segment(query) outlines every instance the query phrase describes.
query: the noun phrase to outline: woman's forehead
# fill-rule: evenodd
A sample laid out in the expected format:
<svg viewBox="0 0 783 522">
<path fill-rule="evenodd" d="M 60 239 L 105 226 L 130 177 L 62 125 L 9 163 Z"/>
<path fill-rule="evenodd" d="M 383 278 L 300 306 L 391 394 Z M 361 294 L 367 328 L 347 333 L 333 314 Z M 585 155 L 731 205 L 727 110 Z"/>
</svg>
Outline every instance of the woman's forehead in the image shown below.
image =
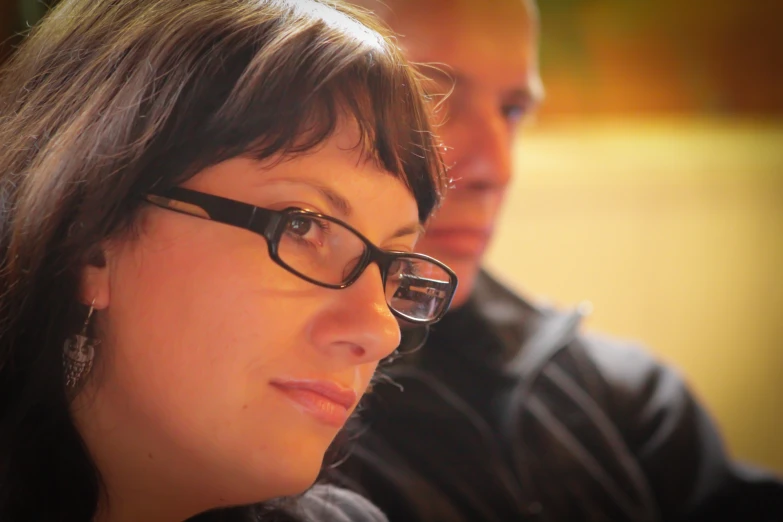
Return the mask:
<svg viewBox="0 0 783 522">
<path fill-rule="evenodd" d="M 366 161 L 355 147 L 347 147 L 337 134 L 317 148 L 305 153 L 261 161 L 245 157 L 234 158 L 204 170 L 186 184 L 190 188 L 262 206 L 283 202 L 313 204 L 320 206 L 317 210 L 345 219 L 351 224 L 363 229 L 373 223 L 373 228 L 383 229 L 386 224 L 395 228 L 418 220 L 418 205 L 412 193 L 403 180 L 383 169 L 375 161 Z"/>
<path fill-rule="evenodd" d="M 343 215 L 349 217 L 355 213 L 368 212 L 374 209 L 379 211 L 388 205 L 405 219 L 410 212 L 414 217 L 418 213 L 417 204 L 410 190 L 403 180 L 385 170 L 374 161 L 368 160 L 360 149 L 341 146 L 339 138 L 324 144 L 324 147 L 306 154 L 299 155 L 261 170 L 256 182 L 263 187 L 275 184 L 309 189 L 327 201 Z"/>
</svg>

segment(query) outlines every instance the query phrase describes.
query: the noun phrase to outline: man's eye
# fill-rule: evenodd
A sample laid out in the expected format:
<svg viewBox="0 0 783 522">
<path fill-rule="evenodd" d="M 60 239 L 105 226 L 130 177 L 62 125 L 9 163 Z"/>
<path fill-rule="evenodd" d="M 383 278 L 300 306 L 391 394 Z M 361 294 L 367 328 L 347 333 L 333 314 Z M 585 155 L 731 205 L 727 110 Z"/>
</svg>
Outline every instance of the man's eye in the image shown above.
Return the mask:
<svg viewBox="0 0 783 522">
<path fill-rule="evenodd" d="M 509 104 L 501 107 L 501 111 L 504 117 L 509 123 L 514 124 L 518 122 L 523 119 L 527 112 L 527 108 L 522 105 Z"/>
</svg>

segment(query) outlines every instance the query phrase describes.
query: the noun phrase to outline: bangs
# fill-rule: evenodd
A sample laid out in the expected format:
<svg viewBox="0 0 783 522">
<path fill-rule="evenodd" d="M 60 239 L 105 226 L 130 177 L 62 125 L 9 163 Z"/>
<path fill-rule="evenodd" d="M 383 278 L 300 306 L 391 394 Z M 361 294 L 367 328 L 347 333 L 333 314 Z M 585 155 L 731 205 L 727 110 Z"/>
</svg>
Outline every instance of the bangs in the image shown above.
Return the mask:
<svg viewBox="0 0 783 522">
<path fill-rule="evenodd" d="M 337 23 L 298 8 L 290 8 L 287 16 L 272 21 L 262 30 L 257 26 L 248 28 L 244 38 L 232 37 L 243 46 L 217 45 L 201 61 L 204 67 L 175 112 L 177 124 L 166 133 L 180 153 L 167 155 L 187 163 L 186 176 L 231 157 L 248 156 L 258 160 L 302 154 L 313 150 L 331 137 L 341 123 L 355 123 L 359 131 L 358 149 L 369 159 L 404 183 L 417 201 L 420 221 L 424 222 L 438 204 L 445 186 L 445 175 L 438 142 L 432 132 L 427 103 L 418 73 L 402 59 L 400 51 L 389 41 L 345 15 Z M 376 38 L 360 34 L 349 24 L 354 24 Z"/>
</svg>

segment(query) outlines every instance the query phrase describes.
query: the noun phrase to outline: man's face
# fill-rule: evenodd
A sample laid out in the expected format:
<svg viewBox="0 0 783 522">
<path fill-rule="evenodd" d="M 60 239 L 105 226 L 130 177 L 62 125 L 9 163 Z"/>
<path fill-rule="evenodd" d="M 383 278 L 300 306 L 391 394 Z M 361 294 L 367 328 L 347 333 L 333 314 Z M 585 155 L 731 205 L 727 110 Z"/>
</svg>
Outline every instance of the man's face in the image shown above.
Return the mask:
<svg viewBox="0 0 783 522">
<path fill-rule="evenodd" d="M 522 119 L 535 108 L 542 94 L 537 57 L 537 24 L 533 5 L 523 0 L 494 0 L 490 3 L 472 0 L 386 0 L 386 7 L 360 2 L 373 8 L 400 36 L 399 41 L 411 61 L 435 65 L 449 74 L 453 80 L 427 66 L 421 70 L 434 80 L 440 90 L 444 92 L 455 86 L 441 111 L 443 120 L 438 132 L 448 148 L 445 156 L 453 183 L 442 207 L 430 223 L 423 239 L 416 248 L 443 261 L 457 272 L 460 282 L 454 305 L 462 305 L 469 295 L 497 218 L 500 205 L 512 174 L 511 149 L 517 129 Z"/>
</svg>

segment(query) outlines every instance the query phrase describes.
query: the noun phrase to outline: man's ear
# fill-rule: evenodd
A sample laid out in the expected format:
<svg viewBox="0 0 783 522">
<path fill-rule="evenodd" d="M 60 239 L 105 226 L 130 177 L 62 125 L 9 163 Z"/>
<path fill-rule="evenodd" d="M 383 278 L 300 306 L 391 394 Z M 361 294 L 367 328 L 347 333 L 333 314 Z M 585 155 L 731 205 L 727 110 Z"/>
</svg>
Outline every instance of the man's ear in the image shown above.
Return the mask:
<svg viewBox="0 0 783 522">
<path fill-rule="evenodd" d="M 80 286 L 80 300 L 86 307 L 91 305 L 98 310 L 108 308 L 110 301 L 110 264 L 107 258 L 107 245 L 100 245 L 88 254 L 85 264 L 82 268 Z"/>
</svg>

